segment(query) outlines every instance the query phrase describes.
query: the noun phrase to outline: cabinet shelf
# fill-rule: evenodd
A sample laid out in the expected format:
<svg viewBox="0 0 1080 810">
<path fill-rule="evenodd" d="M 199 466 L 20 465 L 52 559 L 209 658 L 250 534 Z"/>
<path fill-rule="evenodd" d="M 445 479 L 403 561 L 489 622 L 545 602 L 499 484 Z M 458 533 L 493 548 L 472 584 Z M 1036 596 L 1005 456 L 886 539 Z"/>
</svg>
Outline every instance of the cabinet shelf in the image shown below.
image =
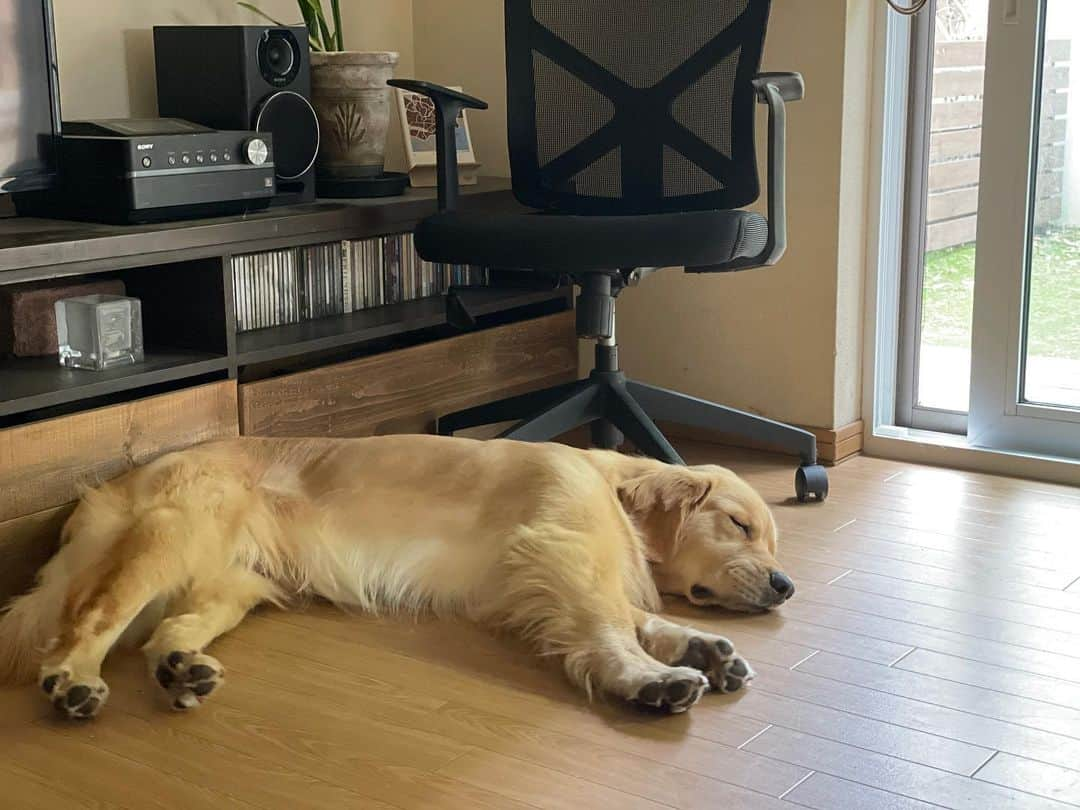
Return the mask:
<svg viewBox="0 0 1080 810">
<path fill-rule="evenodd" d="M 442 326 L 448 324 L 445 297 L 439 296 L 358 311 L 342 315 L 237 334 L 238 364 L 245 365 L 273 361 L 295 356 L 362 343 L 401 334 Z M 482 305 L 472 309 L 476 315 L 485 315 L 554 300 L 564 300 L 567 292 L 558 289 L 541 291 L 529 290 L 491 291 Z"/>
<path fill-rule="evenodd" d="M 0 362 L 0 416 L 54 406 L 142 387 L 219 372 L 228 368 L 228 359 L 223 356 L 175 349 L 161 348 L 146 351 L 143 362 L 100 372 L 60 367 L 55 356 L 35 358 L 18 358 Z"/>
</svg>

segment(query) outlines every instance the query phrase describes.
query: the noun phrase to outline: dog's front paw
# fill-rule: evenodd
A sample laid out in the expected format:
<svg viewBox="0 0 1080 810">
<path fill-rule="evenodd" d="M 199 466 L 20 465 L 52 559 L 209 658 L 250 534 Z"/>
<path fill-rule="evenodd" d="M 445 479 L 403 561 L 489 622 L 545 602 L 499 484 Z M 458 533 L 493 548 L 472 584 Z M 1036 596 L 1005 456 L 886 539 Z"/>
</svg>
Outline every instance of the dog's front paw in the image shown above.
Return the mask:
<svg viewBox="0 0 1080 810">
<path fill-rule="evenodd" d="M 47 666 L 42 668 L 39 681 L 42 689 L 58 712 L 71 719 L 88 719 L 97 715 L 106 702 L 109 692 L 108 685 L 98 676 L 75 676 L 67 667 Z"/>
<path fill-rule="evenodd" d="M 178 711 L 183 711 L 196 707 L 219 686 L 224 682 L 224 668 L 215 658 L 196 652 L 173 651 L 160 657 L 154 672 L 155 679 L 168 692 L 172 708 Z"/>
<path fill-rule="evenodd" d="M 698 702 L 709 684 L 708 680 L 700 673 L 691 668 L 677 667 L 666 672 L 658 678 L 643 685 L 634 697 L 634 702 L 642 706 L 664 710 L 674 714 L 684 712 Z"/>
<path fill-rule="evenodd" d="M 756 674 L 746 661 L 738 655 L 730 641 L 721 637 L 708 638 L 704 637 L 694 637 L 689 640 L 685 654 L 676 662 L 677 666 L 690 667 L 707 675 L 712 690 L 722 693 L 729 693 L 737 691 L 745 686 L 754 678 Z"/>
<path fill-rule="evenodd" d="M 756 674 L 745 659 L 735 656 L 732 660 L 725 662 L 716 673 L 709 673 L 710 683 L 713 689 L 721 693 L 730 693 L 738 691 L 748 685 L 754 678 Z"/>
</svg>

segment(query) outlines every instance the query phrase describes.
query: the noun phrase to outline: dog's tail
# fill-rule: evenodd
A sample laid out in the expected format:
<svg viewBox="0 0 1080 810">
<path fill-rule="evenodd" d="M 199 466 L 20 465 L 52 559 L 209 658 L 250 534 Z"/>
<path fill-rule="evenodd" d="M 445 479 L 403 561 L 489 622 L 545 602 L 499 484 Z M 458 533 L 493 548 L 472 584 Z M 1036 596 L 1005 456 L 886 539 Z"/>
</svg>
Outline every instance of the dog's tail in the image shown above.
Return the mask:
<svg viewBox="0 0 1080 810">
<path fill-rule="evenodd" d="M 65 593 L 65 577 L 47 576 L 49 565 L 39 576 L 38 583 L 34 589 L 11 601 L 0 613 L 0 684 L 17 684 L 31 681 L 36 675 L 43 656 L 49 644 L 56 634 Z"/>
</svg>

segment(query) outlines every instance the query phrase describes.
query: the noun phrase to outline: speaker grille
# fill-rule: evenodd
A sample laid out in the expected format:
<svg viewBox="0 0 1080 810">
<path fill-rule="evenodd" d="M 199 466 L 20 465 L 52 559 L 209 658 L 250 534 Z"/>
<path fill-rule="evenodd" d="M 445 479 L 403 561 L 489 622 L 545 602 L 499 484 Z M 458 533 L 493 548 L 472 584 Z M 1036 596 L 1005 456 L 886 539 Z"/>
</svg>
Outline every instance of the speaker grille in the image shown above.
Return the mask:
<svg viewBox="0 0 1080 810">
<path fill-rule="evenodd" d="M 320 141 L 320 132 L 317 116 L 311 105 L 303 96 L 291 91 L 282 91 L 268 97 L 259 110 L 254 125 L 256 130 L 273 134 L 274 154 L 277 178 L 281 180 L 294 180 L 305 174 L 313 165 L 318 153 Z"/>
</svg>

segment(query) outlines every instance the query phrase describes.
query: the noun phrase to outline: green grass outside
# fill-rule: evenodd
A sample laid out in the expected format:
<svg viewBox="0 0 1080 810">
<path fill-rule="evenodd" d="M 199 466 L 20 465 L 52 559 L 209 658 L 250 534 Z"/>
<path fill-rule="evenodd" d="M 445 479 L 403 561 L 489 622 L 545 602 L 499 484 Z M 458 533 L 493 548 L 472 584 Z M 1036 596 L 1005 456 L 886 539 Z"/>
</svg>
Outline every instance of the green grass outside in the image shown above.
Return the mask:
<svg viewBox="0 0 1080 810">
<path fill-rule="evenodd" d="M 1066 358 L 1080 361 L 1080 228 L 1053 228 L 1036 236 L 1032 278 L 1029 350 L 1035 356 Z M 974 280 L 975 246 L 970 244 L 929 252 L 926 256 L 924 279 L 922 341 L 929 346 L 970 347 Z"/>
</svg>

